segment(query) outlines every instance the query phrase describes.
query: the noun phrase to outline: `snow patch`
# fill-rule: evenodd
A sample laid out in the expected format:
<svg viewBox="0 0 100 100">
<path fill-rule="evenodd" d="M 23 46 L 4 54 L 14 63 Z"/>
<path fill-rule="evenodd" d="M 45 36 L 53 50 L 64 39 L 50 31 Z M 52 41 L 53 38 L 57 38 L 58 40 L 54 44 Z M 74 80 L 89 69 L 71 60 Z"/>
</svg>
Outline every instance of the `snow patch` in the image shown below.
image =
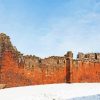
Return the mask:
<svg viewBox="0 0 100 100">
<path fill-rule="evenodd" d="M 72 84 L 55 84 L 43 85 L 29 86 L 23 87 L 19 87 L 4 89 L 0 90 L 0 99 L 3 100 L 67 100 L 72 98 L 85 96 L 89 96 L 97 94 L 100 94 L 100 83 L 74 83 Z"/>
</svg>

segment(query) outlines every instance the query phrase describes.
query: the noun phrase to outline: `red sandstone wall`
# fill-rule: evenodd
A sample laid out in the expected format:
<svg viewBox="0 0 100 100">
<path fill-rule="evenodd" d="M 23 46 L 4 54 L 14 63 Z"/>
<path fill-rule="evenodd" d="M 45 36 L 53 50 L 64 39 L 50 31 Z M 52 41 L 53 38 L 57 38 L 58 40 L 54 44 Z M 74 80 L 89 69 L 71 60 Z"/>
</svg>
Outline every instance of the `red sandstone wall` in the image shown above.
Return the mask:
<svg viewBox="0 0 100 100">
<path fill-rule="evenodd" d="M 43 59 L 40 58 L 35 56 L 31 56 L 27 55 L 28 56 L 24 56 L 19 52 L 18 52 L 16 48 L 11 44 L 9 36 L 6 36 L 6 34 L 2 33 L 0 35 L 0 84 L 6 84 L 7 86 L 8 87 L 19 86 L 39 84 L 59 83 L 72 82 L 100 82 L 100 53 L 90 53 L 86 54 L 80 53 L 78 54 L 78 58 L 75 60 L 73 60 L 73 54 L 72 52 L 68 52 L 67 54 L 62 57 L 54 56 Z"/>
<path fill-rule="evenodd" d="M 71 82 L 100 82 L 100 62 L 96 62 L 82 61 L 73 61 L 72 65 L 71 74 L 72 78 L 71 76 Z"/>
<path fill-rule="evenodd" d="M 41 84 L 57 83 L 74 82 L 100 82 L 100 63 L 98 62 L 83 61 L 70 59 L 66 59 L 66 62 L 63 63 L 63 65 L 61 61 L 61 66 L 59 63 L 57 67 L 55 63 L 55 66 L 49 66 L 46 64 L 48 62 L 52 60 L 52 58 L 48 59 L 48 61 L 46 59 L 46 63 L 36 66 L 34 68 L 30 69 L 28 69 L 24 68 L 24 65 L 18 63 L 18 61 L 13 57 L 15 57 L 14 53 L 11 52 L 13 51 L 5 51 L 2 56 L 3 56 L 1 60 L 0 80 L 0 84 L 6 84 L 8 88 L 9 87 L 18 86 Z M 52 65 L 52 62 L 51 63 Z"/>
<path fill-rule="evenodd" d="M 6 87 L 21 86 L 27 85 L 40 84 L 56 83 L 61 83 L 66 82 L 66 75 L 68 72 L 68 70 L 66 68 L 66 64 L 62 66 L 56 67 L 52 67 L 51 65 L 51 68 L 49 68 L 45 65 L 37 66 L 33 67 L 35 68 L 31 70 L 30 69 L 26 69 L 21 66 L 18 65 L 20 65 L 16 59 L 15 61 L 14 54 L 10 51 L 5 51 L 3 54 L 2 63 L 0 75 L 0 84 L 5 84 L 8 86 Z"/>
</svg>

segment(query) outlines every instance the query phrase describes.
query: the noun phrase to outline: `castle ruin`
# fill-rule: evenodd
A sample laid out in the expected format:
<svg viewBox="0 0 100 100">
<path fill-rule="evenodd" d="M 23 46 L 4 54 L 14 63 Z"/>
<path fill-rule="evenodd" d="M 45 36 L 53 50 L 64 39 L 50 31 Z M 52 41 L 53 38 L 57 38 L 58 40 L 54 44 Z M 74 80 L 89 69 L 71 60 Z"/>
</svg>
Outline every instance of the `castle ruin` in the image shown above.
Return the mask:
<svg viewBox="0 0 100 100">
<path fill-rule="evenodd" d="M 59 83 L 66 83 L 85 82 L 100 82 L 100 53 L 88 53 L 86 54 L 79 52 L 76 59 L 73 59 L 73 55 L 72 51 L 68 51 L 64 56 L 53 56 L 46 58 L 42 59 L 42 58 L 30 55 L 24 55 L 17 50 L 16 47 L 13 46 L 10 40 L 9 36 L 3 33 L 0 33 L 0 84 L 6 84 L 7 87 L 9 87 L 23 86 L 30 85 L 44 84 Z"/>
</svg>

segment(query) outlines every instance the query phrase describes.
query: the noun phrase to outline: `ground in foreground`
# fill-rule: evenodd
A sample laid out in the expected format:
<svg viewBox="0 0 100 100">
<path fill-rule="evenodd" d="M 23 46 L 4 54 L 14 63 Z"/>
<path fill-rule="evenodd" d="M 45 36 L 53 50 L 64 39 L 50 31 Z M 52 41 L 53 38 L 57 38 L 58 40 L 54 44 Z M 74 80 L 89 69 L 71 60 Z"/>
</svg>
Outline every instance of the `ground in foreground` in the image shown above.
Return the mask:
<svg viewBox="0 0 100 100">
<path fill-rule="evenodd" d="M 0 92 L 0 100 L 100 100 L 100 83 L 76 83 L 72 84 L 56 84 L 42 85 L 30 86 L 22 87 L 18 87 L 5 89 L 1 89 Z"/>
</svg>

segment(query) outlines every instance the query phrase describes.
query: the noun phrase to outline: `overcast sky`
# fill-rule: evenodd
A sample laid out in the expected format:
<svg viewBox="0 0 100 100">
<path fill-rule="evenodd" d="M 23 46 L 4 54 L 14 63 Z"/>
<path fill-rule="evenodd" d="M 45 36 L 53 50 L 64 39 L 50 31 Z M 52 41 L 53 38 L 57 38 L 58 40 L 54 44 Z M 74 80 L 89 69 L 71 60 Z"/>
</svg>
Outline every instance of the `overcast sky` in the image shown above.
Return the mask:
<svg viewBox="0 0 100 100">
<path fill-rule="evenodd" d="M 31 54 L 36 55 L 41 57 L 45 57 L 53 55 L 63 56 L 67 51 L 72 50 L 75 54 L 78 52 L 85 52 L 83 53 L 90 52 L 100 52 L 100 0 L 0 0 L 0 32 L 4 32 L 11 37 L 12 44 L 16 46 L 18 50 L 25 54 Z"/>
</svg>

